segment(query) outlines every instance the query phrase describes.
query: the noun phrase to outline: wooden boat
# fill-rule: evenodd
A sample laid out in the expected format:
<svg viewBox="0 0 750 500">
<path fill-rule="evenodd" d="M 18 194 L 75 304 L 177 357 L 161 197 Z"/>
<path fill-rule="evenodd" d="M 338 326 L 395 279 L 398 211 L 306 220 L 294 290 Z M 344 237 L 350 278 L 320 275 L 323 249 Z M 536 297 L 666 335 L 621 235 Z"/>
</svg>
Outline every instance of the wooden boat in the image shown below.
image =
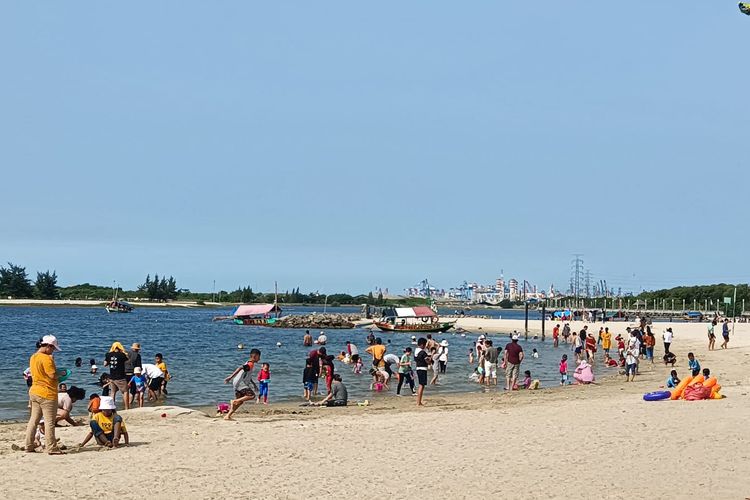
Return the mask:
<svg viewBox="0 0 750 500">
<path fill-rule="evenodd" d="M 383 317 L 373 324 L 382 331 L 394 332 L 417 333 L 425 333 L 444 332 L 449 330 L 455 326 L 456 320 L 450 321 L 441 321 L 437 314 L 431 307 L 424 306 L 409 308 L 393 308 L 384 310 Z"/>
<path fill-rule="evenodd" d="M 244 325 L 269 326 L 275 323 L 281 312 L 277 304 L 255 304 L 251 305 L 239 305 L 232 314 L 231 318 L 235 324 Z"/>
<path fill-rule="evenodd" d="M 128 313 L 132 312 L 134 308 L 128 302 L 115 299 L 106 305 L 105 308 L 108 313 Z"/>
</svg>

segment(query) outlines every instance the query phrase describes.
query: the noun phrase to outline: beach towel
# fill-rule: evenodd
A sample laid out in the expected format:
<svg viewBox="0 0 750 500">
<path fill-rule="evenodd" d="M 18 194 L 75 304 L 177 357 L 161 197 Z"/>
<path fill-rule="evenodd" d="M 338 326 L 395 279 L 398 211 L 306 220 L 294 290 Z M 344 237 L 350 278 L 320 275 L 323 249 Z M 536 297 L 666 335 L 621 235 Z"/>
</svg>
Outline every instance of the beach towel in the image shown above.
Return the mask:
<svg viewBox="0 0 750 500">
<path fill-rule="evenodd" d="M 706 387 L 701 383 L 697 383 L 692 385 L 688 385 L 685 389 L 683 393 L 683 397 L 685 400 L 692 401 L 710 399 L 711 397 L 711 387 Z"/>
</svg>

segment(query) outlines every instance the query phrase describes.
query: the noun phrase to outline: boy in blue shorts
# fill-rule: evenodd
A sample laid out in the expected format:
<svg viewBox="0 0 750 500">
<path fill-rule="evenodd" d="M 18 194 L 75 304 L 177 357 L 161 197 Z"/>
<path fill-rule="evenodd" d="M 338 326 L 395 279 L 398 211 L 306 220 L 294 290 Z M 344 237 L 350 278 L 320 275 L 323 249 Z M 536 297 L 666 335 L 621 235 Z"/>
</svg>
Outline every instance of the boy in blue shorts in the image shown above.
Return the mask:
<svg viewBox="0 0 750 500">
<path fill-rule="evenodd" d="M 313 366 L 313 362 L 309 357 L 306 361 L 306 365 L 303 374 L 303 378 L 304 396 L 305 400 L 309 402 L 311 398 L 313 392 L 314 386 L 317 381 L 317 372 Z"/>
</svg>

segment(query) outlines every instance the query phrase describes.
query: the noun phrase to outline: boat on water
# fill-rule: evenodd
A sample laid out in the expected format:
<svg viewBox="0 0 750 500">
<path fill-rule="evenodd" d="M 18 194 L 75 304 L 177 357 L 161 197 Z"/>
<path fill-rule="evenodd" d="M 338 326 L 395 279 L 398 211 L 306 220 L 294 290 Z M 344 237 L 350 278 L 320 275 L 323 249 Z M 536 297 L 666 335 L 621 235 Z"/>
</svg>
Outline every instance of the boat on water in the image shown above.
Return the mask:
<svg viewBox="0 0 750 500">
<path fill-rule="evenodd" d="M 108 313 L 128 313 L 132 312 L 134 308 L 128 302 L 120 300 L 114 299 L 104 306 Z"/>
<path fill-rule="evenodd" d="M 235 324 L 244 325 L 249 325 L 268 326 L 273 325 L 280 316 L 281 312 L 281 308 L 276 304 L 253 304 L 251 305 L 240 305 L 233 311 L 230 317 Z"/>
<path fill-rule="evenodd" d="M 388 308 L 383 311 L 383 317 L 373 323 L 379 330 L 391 332 L 425 333 L 444 332 L 449 330 L 455 326 L 456 320 L 448 321 L 441 321 L 439 317 L 433 308 L 425 306 L 417 306 L 419 307 L 399 308 Z"/>
</svg>

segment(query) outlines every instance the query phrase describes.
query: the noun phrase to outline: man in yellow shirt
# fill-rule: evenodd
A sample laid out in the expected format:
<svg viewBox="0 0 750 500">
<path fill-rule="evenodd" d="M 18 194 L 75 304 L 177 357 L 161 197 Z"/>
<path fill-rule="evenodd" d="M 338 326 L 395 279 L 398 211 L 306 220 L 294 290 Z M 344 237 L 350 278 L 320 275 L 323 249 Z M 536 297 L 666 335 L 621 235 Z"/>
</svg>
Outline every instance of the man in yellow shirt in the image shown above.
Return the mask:
<svg viewBox="0 0 750 500">
<path fill-rule="evenodd" d="M 611 340 L 612 336 L 611 332 L 608 331 L 608 328 L 605 328 L 603 333 L 602 331 L 601 335 L 602 343 L 602 347 L 605 353 L 608 355 L 611 347 Z"/>
<path fill-rule="evenodd" d="M 52 353 L 60 350 L 56 336 L 46 335 L 41 339 L 37 352 L 31 356 L 29 364 L 32 380 L 32 385 L 29 392 L 31 407 L 31 415 L 27 426 L 25 448 L 27 452 L 35 452 L 34 440 L 36 429 L 42 418 L 44 418 L 46 447 L 47 453 L 51 455 L 59 455 L 64 453 L 59 449 L 55 435 L 55 425 L 58 406 L 58 378 L 59 374 Z"/>
<path fill-rule="evenodd" d="M 367 348 L 366 352 L 370 353 L 373 357 L 373 365 L 379 369 L 384 369 L 385 365 L 384 361 L 384 357 L 386 352 L 386 346 L 382 345 L 382 339 L 378 337 L 375 340 L 375 344 Z"/>
</svg>

